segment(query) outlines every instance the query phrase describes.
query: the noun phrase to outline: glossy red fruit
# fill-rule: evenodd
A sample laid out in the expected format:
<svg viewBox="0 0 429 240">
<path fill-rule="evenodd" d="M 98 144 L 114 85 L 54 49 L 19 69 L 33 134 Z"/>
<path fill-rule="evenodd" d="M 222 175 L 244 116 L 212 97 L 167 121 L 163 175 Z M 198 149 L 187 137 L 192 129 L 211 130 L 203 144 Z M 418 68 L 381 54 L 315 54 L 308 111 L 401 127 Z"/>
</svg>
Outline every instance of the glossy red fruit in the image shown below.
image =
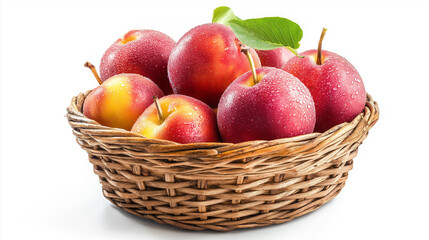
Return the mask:
<svg viewBox="0 0 429 240">
<path fill-rule="evenodd" d="M 267 67 L 256 68 L 256 71 L 259 81 L 255 85 L 252 75 L 250 71 L 242 75 L 229 86 L 223 94 L 219 104 L 217 117 L 219 130 L 222 138 L 225 142 L 230 142 L 235 143 L 254 140 L 270 140 L 296 136 L 313 132 L 316 118 L 315 113 L 314 102 L 308 89 L 296 77 L 280 69 Z"/>
<path fill-rule="evenodd" d="M 159 98 L 159 105 L 163 118 L 160 119 L 155 103 L 147 108 L 135 123 L 131 131 L 142 134 L 144 137 L 159 139 L 168 140 L 180 143 L 213 142 L 217 142 L 220 140 L 216 122 L 216 116 L 213 110 L 206 104 L 198 100 L 188 96 L 174 94 Z"/>
<path fill-rule="evenodd" d="M 315 132 L 323 132 L 338 124 L 345 122 L 349 122 L 363 111 L 366 101 L 366 94 L 363 82 L 358 72 L 351 63 L 344 58 L 332 52 L 326 51 L 321 51 L 321 65 L 316 64 L 317 50 L 310 50 L 299 54 L 306 57 L 303 58 L 295 57 L 289 60 L 282 69 L 290 73 L 299 79 L 308 87 L 313 97 L 316 109 L 316 121 Z"/>
<path fill-rule="evenodd" d="M 186 33 L 178 42 L 172 51 L 168 64 L 168 73 L 171 84 L 175 93 L 191 96 L 204 102 L 213 108 L 217 107 L 221 95 L 231 82 L 244 73 L 250 70 L 250 66 L 246 57 L 241 51 L 241 45 L 231 28 L 221 24 L 214 23 L 210 23 L 195 27 Z M 260 67 L 260 61 L 255 51 L 251 48 L 251 54 L 256 66 Z"/>
<path fill-rule="evenodd" d="M 172 91 L 168 78 L 167 69 L 168 58 L 172 49 L 175 45 L 175 41 L 164 33 L 153 30 L 133 30 L 128 32 L 107 49 L 101 60 L 100 67 L 100 75 L 102 80 L 104 81 L 112 76 L 122 73 L 132 73 L 139 74 L 150 79 L 160 87 L 165 94 L 170 94 Z"/>
</svg>

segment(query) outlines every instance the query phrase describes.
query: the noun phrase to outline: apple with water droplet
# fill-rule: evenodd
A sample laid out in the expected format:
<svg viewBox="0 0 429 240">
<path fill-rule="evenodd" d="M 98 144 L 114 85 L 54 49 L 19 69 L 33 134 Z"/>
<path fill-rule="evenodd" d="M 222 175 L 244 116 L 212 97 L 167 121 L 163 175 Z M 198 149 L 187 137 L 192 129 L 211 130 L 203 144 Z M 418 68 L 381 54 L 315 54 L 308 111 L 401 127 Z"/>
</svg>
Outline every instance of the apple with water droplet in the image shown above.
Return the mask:
<svg viewBox="0 0 429 240">
<path fill-rule="evenodd" d="M 131 130 L 148 138 L 160 139 L 173 141 L 179 143 L 216 142 L 220 141 L 216 123 L 216 116 L 213 110 L 205 103 L 194 98 L 188 96 L 176 94 L 172 94 L 158 99 L 155 97 L 153 102 L 142 114 L 137 120 Z"/>
<path fill-rule="evenodd" d="M 139 74 L 148 78 L 158 85 L 165 94 L 169 94 L 173 92 L 168 79 L 167 68 L 168 59 L 172 49 L 176 44 L 174 40 L 167 35 L 158 31 L 144 29 L 146 30 L 133 30 L 128 32 L 116 41 L 107 49 L 102 58 L 100 64 L 100 74 L 102 81 L 121 73 L 132 73 Z"/>
<path fill-rule="evenodd" d="M 319 48 L 316 50 L 309 50 L 299 54 L 305 58 L 299 57 L 293 57 L 281 68 L 290 73 L 299 79 L 306 85 L 312 94 L 316 110 L 316 121 L 315 132 L 323 132 L 338 124 L 351 121 L 359 114 L 363 111 L 366 101 L 366 92 L 360 75 L 353 65 L 344 58 L 339 55 L 332 52 L 322 50 L 321 47 L 326 30 L 324 28 L 319 43 Z"/>
<path fill-rule="evenodd" d="M 223 141 L 235 143 L 246 141 L 259 140 L 270 140 L 295 136 L 312 133 L 315 125 L 316 117 L 314 103 L 311 94 L 305 85 L 292 75 L 280 69 L 271 67 L 261 67 L 256 69 L 252 66 L 252 70 L 242 75 L 233 82 L 224 92 L 219 103 L 217 118 L 219 130 Z"/>
</svg>

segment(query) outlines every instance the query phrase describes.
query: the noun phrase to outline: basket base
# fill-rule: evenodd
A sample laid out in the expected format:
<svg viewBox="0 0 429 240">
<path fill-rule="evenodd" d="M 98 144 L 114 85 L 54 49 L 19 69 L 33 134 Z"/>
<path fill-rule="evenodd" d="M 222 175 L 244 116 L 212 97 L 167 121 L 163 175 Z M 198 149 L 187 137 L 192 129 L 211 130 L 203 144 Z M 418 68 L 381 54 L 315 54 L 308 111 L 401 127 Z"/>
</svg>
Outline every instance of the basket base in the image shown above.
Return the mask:
<svg viewBox="0 0 429 240">
<path fill-rule="evenodd" d="M 224 221 L 211 221 L 211 219 L 203 220 L 180 220 L 180 216 L 172 215 L 165 215 L 151 214 L 151 211 L 140 208 L 133 208 L 133 204 L 129 204 L 122 201 L 120 199 L 109 197 L 110 194 L 103 189 L 103 195 L 113 204 L 123 210 L 137 216 L 152 220 L 161 224 L 165 224 L 184 229 L 198 231 L 204 230 L 223 231 L 230 231 L 236 229 L 241 229 L 261 227 L 288 222 L 296 218 L 316 210 L 329 201 L 337 196 L 345 185 L 345 182 L 341 182 L 333 188 L 330 191 L 326 196 L 316 199 L 302 200 L 299 208 L 293 209 L 286 209 L 275 211 L 270 211 L 236 219 L 229 219 L 225 218 Z M 152 210 L 153 213 L 158 212 Z"/>
</svg>

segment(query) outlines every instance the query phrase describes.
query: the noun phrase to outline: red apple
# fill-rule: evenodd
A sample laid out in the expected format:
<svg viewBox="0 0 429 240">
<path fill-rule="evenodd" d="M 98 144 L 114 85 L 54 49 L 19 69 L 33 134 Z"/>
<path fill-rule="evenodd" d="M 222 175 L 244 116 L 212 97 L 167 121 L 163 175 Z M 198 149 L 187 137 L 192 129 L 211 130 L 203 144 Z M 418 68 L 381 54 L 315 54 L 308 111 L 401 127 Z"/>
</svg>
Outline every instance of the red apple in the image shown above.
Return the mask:
<svg viewBox="0 0 429 240">
<path fill-rule="evenodd" d="M 149 79 L 137 74 L 119 74 L 108 79 L 95 89 L 86 97 L 83 108 L 83 112 L 85 116 L 96 121 L 102 125 L 130 130 L 134 123 L 147 107 L 153 103 L 152 97 L 155 96 L 162 97 L 164 94 L 158 86 Z"/>
<path fill-rule="evenodd" d="M 300 53 L 304 58 L 295 57 L 288 61 L 282 69 L 290 73 L 298 78 L 307 86 L 311 93 L 315 103 L 317 119 L 315 129 L 316 132 L 323 132 L 338 124 L 345 122 L 349 122 L 363 111 L 366 101 L 366 92 L 360 75 L 353 65 L 344 58 L 334 53 L 327 51 L 321 51 L 321 41 L 318 50 L 311 50 Z M 320 57 L 317 56 L 320 51 Z M 322 34 L 321 40 L 324 38 Z"/>
<path fill-rule="evenodd" d="M 219 142 L 219 136 L 216 121 L 216 116 L 213 110 L 206 104 L 198 100 L 191 97 L 177 94 L 173 94 L 161 98 L 147 108 L 135 123 L 131 131 L 138 133 L 148 138 L 162 139 L 182 143 L 211 142 Z"/>
<path fill-rule="evenodd" d="M 283 67 L 286 62 L 290 59 L 295 56 L 291 51 L 286 48 L 282 47 L 281 48 L 277 48 L 272 50 L 256 50 L 257 53 L 260 59 L 262 67 L 263 66 L 279 68 Z"/>
<path fill-rule="evenodd" d="M 217 107 L 221 95 L 231 82 L 244 73 L 250 70 L 246 56 L 241 53 L 241 44 L 230 27 L 220 24 L 214 23 L 210 23 L 195 27 L 186 33 L 178 42 L 172 51 L 170 57 L 168 64 L 168 73 L 171 85 L 175 93 L 182 94 L 194 97 L 206 103 L 213 108 Z M 252 48 L 251 53 L 256 66 L 260 67 L 260 62 L 255 51 Z"/>
<path fill-rule="evenodd" d="M 175 41 L 165 34 L 158 31 L 150 30 L 132 30 L 127 33 L 108 48 L 101 59 L 100 68 L 100 74 L 103 81 L 112 76 L 122 73 L 135 73 L 147 77 L 157 84 L 166 94 L 173 93 L 169 83 L 167 71 L 167 65 L 169 56 L 172 49 L 175 45 Z"/>
<path fill-rule="evenodd" d="M 308 89 L 294 76 L 280 69 L 269 67 L 256 68 L 256 76 L 259 82 L 255 83 L 250 71 L 237 78 L 226 90 L 222 96 L 219 104 L 217 117 L 218 125 L 221 136 L 224 141 L 235 143 L 253 140 L 270 140 L 295 136 L 310 133 L 313 131 L 315 123 L 315 111 L 313 99 Z"/>
</svg>

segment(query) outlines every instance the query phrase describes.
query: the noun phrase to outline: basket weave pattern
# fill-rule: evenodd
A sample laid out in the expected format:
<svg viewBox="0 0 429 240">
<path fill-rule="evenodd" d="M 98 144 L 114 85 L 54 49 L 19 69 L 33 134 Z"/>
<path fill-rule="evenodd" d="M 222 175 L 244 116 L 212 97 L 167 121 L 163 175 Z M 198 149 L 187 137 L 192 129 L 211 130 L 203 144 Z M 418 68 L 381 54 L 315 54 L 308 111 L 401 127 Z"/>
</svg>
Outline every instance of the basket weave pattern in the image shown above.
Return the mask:
<svg viewBox="0 0 429 240">
<path fill-rule="evenodd" d="M 377 122 L 379 113 L 378 106 L 368 94 L 365 110 L 351 122 L 338 125 L 324 133 L 315 133 L 289 138 L 266 141 L 253 141 L 236 144 L 226 143 L 213 143 L 179 144 L 168 141 L 144 138 L 140 135 L 120 129 L 103 126 L 83 115 L 82 108 L 87 93 L 74 97 L 71 104 L 67 109 L 67 117 L 79 145 L 86 151 L 102 186 L 104 196 L 114 204 L 130 213 L 164 223 L 191 230 L 206 230 L 226 231 L 241 228 L 249 228 L 281 223 L 313 211 L 336 196 L 342 189 L 353 165 L 353 158 L 357 155 L 358 147 L 366 137 L 370 128 Z"/>
</svg>

